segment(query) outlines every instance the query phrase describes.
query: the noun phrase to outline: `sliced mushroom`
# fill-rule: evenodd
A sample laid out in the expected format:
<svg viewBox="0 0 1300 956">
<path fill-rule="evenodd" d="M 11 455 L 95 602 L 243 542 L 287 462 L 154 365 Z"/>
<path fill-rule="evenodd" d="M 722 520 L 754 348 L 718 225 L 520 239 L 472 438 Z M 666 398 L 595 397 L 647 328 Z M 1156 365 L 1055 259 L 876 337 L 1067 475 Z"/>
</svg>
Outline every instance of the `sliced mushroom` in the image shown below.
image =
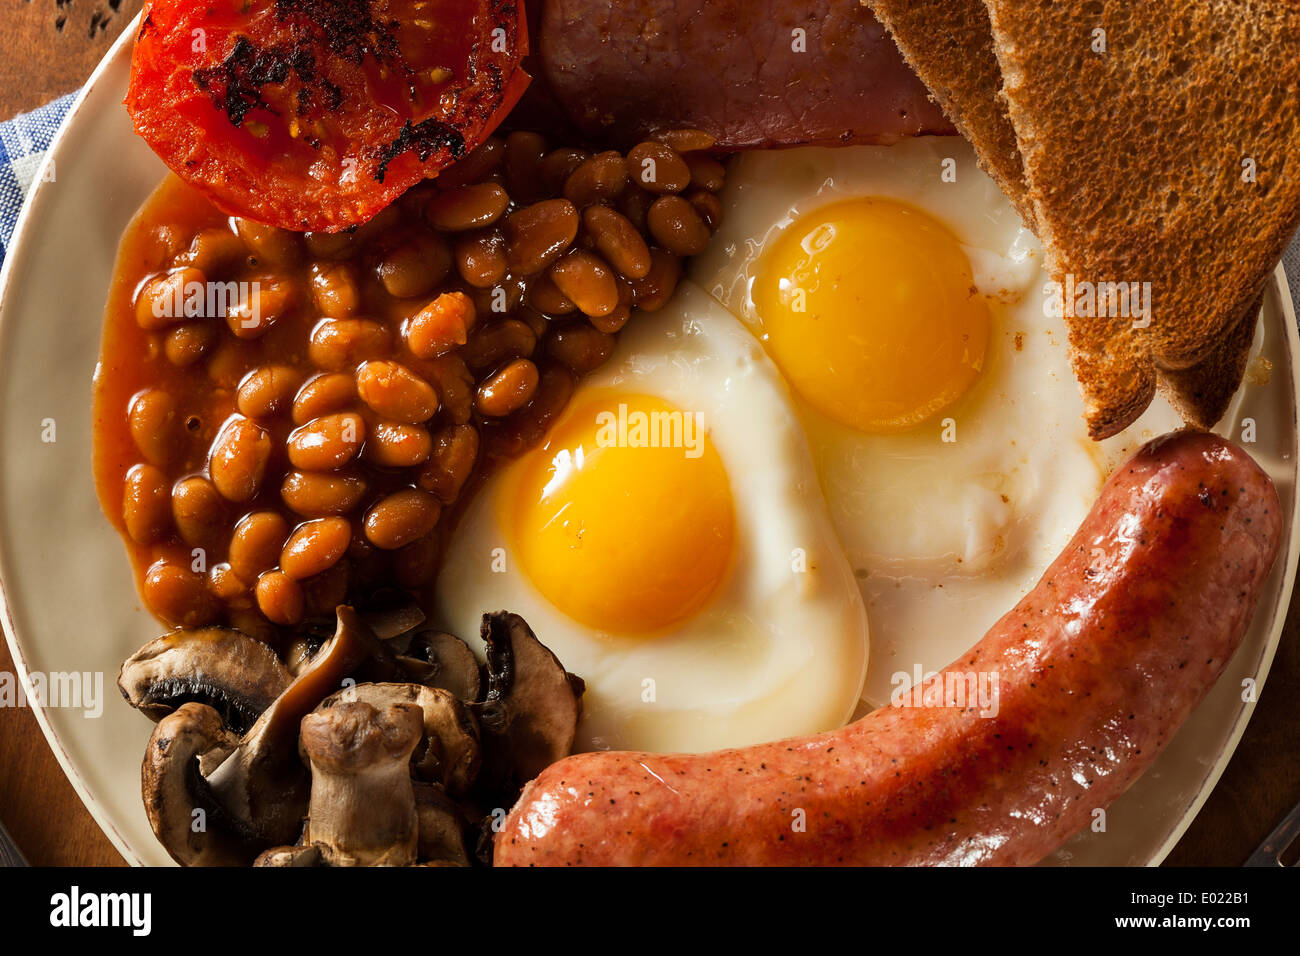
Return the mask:
<svg viewBox="0 0 1300 956">
<path fill-rule="evenodd" d="M 156 836 L 177 863 L 190 866 L 223 866 L 246 865 L 266 846 L 251 829 L 229 815 L 215 797 L 199 769 L 200 757 L 214 749 L 232 749 L 239 740 L 224 727 L 220 713 L 203 703 L 187 702 L 159 721 L 148 744 L 142 770 L 142 790 L 146 812 Z"/>
<path fill-rule="evenodd" d="M 405 866 L 415 864 L 418 844 L 418 816 L 409 771 L 411 754 L 422 735 L 423 715 L 419 707 L 411 703 L 395 703 L 382 710 L 357 700 L 313 712 L 302 720 L 302 746 L 311 764 L 312 779 L 310 808 L 303 842 L 321 844 L 332 866 Z"/>
<path fill-rule="evenodd" d="M 239 736 L 248 731 L 257 719 L 290 684 L 291 675 L 268 646 L 231 628 L 214 627 L 198 629 L 178 629 L 151 641 L 124 662 L 117 683 L 126 701 L 156 722 L 190 701 L 207 704 L 220 714 L 226 728 Z"/>
<path fill-rule="evenodd" d="M 458 805 L 438 784 L 416 782 L 413 786 L 418 819 L 418 857 L 421 862 L 469 866 L 470 860 L 465 844 L 463 820 Z"/>
<path fill-rule="evenodd" d="M 412 632 L 425 622 L 426 616 L 417 603 L 405 598 L 391 606 L 371 608 L 361 613 L 362 618 L 381 641 L 391 641 Z"/>
<path fill-rule="evenodd" d="M 365 680 L 403 680 L 404 676 L 393 656 L 403 650 L 412 632 L 424 622 L 425 614 L 415 602 L 405 598 L 392 604 L 357 612 L 358 617 L 380 641 L 366 666 Z M 285 653 L 287 669 L 295 675 L 305 667 L 334 632 L 336 621 L 323 617 L 307 619 L 297 629 Z"/>
<path fill-rule="evenodd" d="M 580 711 L 580 699 L 585 687 L 581 679 L 565 671 L 557 657 L 539 641 L 521 616 L 502 611 L 483 615 L 480 634 L 486 645 L 488 687 L 485 702 L 472 708 L 479 717 L 485 752 L 484 776 L 488 785 L 513 790 L 571 752 Z"/>
<path fill-rule="evenodd" d="M 477 701 L 481 690 L 480 668 L 477 660 L 467 644 L 453 635 L 435 630 L 427 629 L 413 633 L 403 653 L 397 656 L 397 662 L 413 682 L 447 690 L 461 700 L 469 702 Z"/>
<path fill-rule="evenodd" d="M 291 843 L 297 836 L 309 802 L 310 778 L 298 755 L 299 726 L 302 719 L 374 653 L 378 641 L 350 607 L 338 607 L 336 634 L 260 717 L 232 755 L 208 777 L 214 793 L 231 814 L 257 831 L 271 845 Z"/>
<path fill-rule="evenodd" d="M 465 705 L 447 690 L 408 683 L 367 683 L 345 689 L 326 698 L 317 709 L 317 713 L 353 702 L 365 703 L 381 711 L 397 704 L 410 704 L 421 708 L 423 725 L 421 738 L 412 758 L 411 774 L 420 780 L 438 782 L 453 796 L 460 796 L 467 792 L 477 776 L 481 761 L 481 754 L 477 724 Z"/>
</svg>

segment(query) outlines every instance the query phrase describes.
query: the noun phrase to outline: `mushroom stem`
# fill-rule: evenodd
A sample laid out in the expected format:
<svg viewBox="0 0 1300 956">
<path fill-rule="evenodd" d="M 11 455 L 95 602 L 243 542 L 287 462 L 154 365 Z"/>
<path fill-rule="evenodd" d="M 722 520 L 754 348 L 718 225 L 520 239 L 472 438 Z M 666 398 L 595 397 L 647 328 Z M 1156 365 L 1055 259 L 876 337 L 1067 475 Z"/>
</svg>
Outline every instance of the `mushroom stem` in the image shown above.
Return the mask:
<svg viewBox="0 0 1300 956">
<path fill-rule="evenodd" d="M 325 710 L 346 703 L 360 701 L 382 711 L 392 704 L 406 703 L 418 706 L 424 715 L 423 736 L 414 754 L 410 773 L 416 780 L 438 782 L 453 797 L 462 797 L 471 787 L 479 771 L 481 755 L 476 721 L 462 702 L 447 691 L 415 684 L 379 683 L 363 683 L 332 695 L 321 702 L 318 710 Z"/>
<path fill-rule="evenodd" d="M 409 767 L 411 755 L 422 734 L 423 714 L 418 705 L 398 702 L 381 711 L 365 703 L 352 701 L 312 713 L 302 720 L 301 746 L 310 761 L 312 773 L 311 800 L 304 843 L 322 845 L 333 866 L 407 866 L 415 863 L 418 841 L 418 820 Z"/>
<path fill-rule="evenodd" d="M 298 756 L 297 741 L 300 721 L 317 706 L 324 697 L 341 687 L 342 681 L 373 653 L 378 641 L 351 607 L 338 607 L 336 634 L 260 717 L 233 754 L 211 774 L 210 781 L 215 793 L 231 814 L 257 830 L 271 845 L 292 843 L 297 837 L 308 806 L 310 780 Z"/>
</svg>

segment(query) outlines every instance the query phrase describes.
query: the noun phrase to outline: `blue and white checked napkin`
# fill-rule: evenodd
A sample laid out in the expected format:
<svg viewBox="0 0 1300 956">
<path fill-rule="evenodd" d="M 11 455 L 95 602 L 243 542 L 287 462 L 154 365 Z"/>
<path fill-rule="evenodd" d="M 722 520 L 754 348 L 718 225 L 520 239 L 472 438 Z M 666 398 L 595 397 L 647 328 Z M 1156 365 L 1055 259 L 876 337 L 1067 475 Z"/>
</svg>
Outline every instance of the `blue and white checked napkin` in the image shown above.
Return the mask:
<svg viewBox="0 0 1300 956">
<path fill-rule="evenodd" d="M 9 121 L 0 123 L 0 263 L 6 255 L 21 206 L 43 157 L 75 98 L 76 93 L 66 95 L 32 112 L 20 114 Z M 1300 314 L 1300 236 L 1296 237 L 1283 258 L 1293 302 Z"/>
<path fill-rule="evenodd" d="M 77 94 L 73 93 L 64 96 L 30 113 L 23 113 L 6 122 L 0 123 L 0 262 L 6 256 L 21 207 L 46 151 L 66 116 Z"/>
</svg>

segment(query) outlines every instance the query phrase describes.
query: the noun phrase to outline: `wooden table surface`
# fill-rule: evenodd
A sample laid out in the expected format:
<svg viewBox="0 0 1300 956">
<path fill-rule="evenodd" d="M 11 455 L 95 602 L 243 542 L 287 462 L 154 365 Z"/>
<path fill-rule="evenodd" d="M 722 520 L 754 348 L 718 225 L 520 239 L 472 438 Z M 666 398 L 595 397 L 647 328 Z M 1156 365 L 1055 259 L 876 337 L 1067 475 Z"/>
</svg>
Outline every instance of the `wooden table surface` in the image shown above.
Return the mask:
<svg viewBox="0 0 1300 956">
<path fill-rule="evenodd" d="M 1300 599 L 1293 601 L 1281 645 L 1248 729 L 1225 774 L 1195 822 L 1167 860 L 1174 865 L 1239 865 L 1300 797 L 1300 643 Z M 139 8 L 143 0 L 11 0 L 0 13 L 0 36 L 5 38 L 4 56 L 0 58 L 0 119 L 37 106 L 80 85 Z M 33 865 L 120 865 L 124 862 L 96 825 L 65 778 L 29 710 L 22 708 L 0 708 L 0 819 Z M 0 644 L 0 672 L 13 672 L 13 664 L 6 647 Z M 117 675 L 106 675 L 106 685 Z"/>
</svg>

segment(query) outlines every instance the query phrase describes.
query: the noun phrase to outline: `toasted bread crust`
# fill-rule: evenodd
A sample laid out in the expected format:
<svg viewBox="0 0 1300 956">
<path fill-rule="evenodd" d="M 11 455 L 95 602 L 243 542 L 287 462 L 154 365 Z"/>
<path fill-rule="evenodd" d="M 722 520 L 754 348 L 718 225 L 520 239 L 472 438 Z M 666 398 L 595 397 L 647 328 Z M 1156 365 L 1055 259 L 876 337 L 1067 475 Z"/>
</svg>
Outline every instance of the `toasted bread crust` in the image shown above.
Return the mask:
<svg viewBox="0 0 1300 956">
<path fill-rule="evenodd" d="M 981 167 L 995 180 L 1028 225 L 1033 226 L 1033 207 L 1029 197 L 1014 129 L 1000 95 L 1002 79 L 993 44 L 988 14 L 982 0 L 866 0 L 878 19 L 885 24 L 912 69 L 917 73 L 959 132 L 973 145 Z"/>
<path fill-rule="evenodd" d="M 1211 430 L 1224 415 L 1244 375 L 1265 295 L 1261 292 L 1250 303 L 1234 327 L 1202 361 L 1185 369 L 1164 371 L 1158 374 L 1158 389 L 1187 423 Z"/>
<path fill-rule="evenodd" d="M 1207 421 L 1238 385 L 1243 354 L 1228 360 L 1245 302 L 1253 302 L 1300 222 L 1300 117 L 1293 106 L 1300 98 L 1300 5 L 1287 0 L 1165 0 L 1140 4 L 1109 0 L 1090 3 L 1043 0 L 986 0 L 1011 123 L 1015 127 L 1048 270 L 1059 280 L 1068 275 L 1081 282 L 1151 282 L 1151 325 L 1138 329 L 1128 316 L 1068 317 L 1073 364 L 1084 394 L 1088 427 L 1094 438 L 1107 437 L 1131 423 L 1149 402 L 1158 372 L 1190 421 Z M 1209 372 L 1232 377 L 1207 388 Z"/>
</svg>

